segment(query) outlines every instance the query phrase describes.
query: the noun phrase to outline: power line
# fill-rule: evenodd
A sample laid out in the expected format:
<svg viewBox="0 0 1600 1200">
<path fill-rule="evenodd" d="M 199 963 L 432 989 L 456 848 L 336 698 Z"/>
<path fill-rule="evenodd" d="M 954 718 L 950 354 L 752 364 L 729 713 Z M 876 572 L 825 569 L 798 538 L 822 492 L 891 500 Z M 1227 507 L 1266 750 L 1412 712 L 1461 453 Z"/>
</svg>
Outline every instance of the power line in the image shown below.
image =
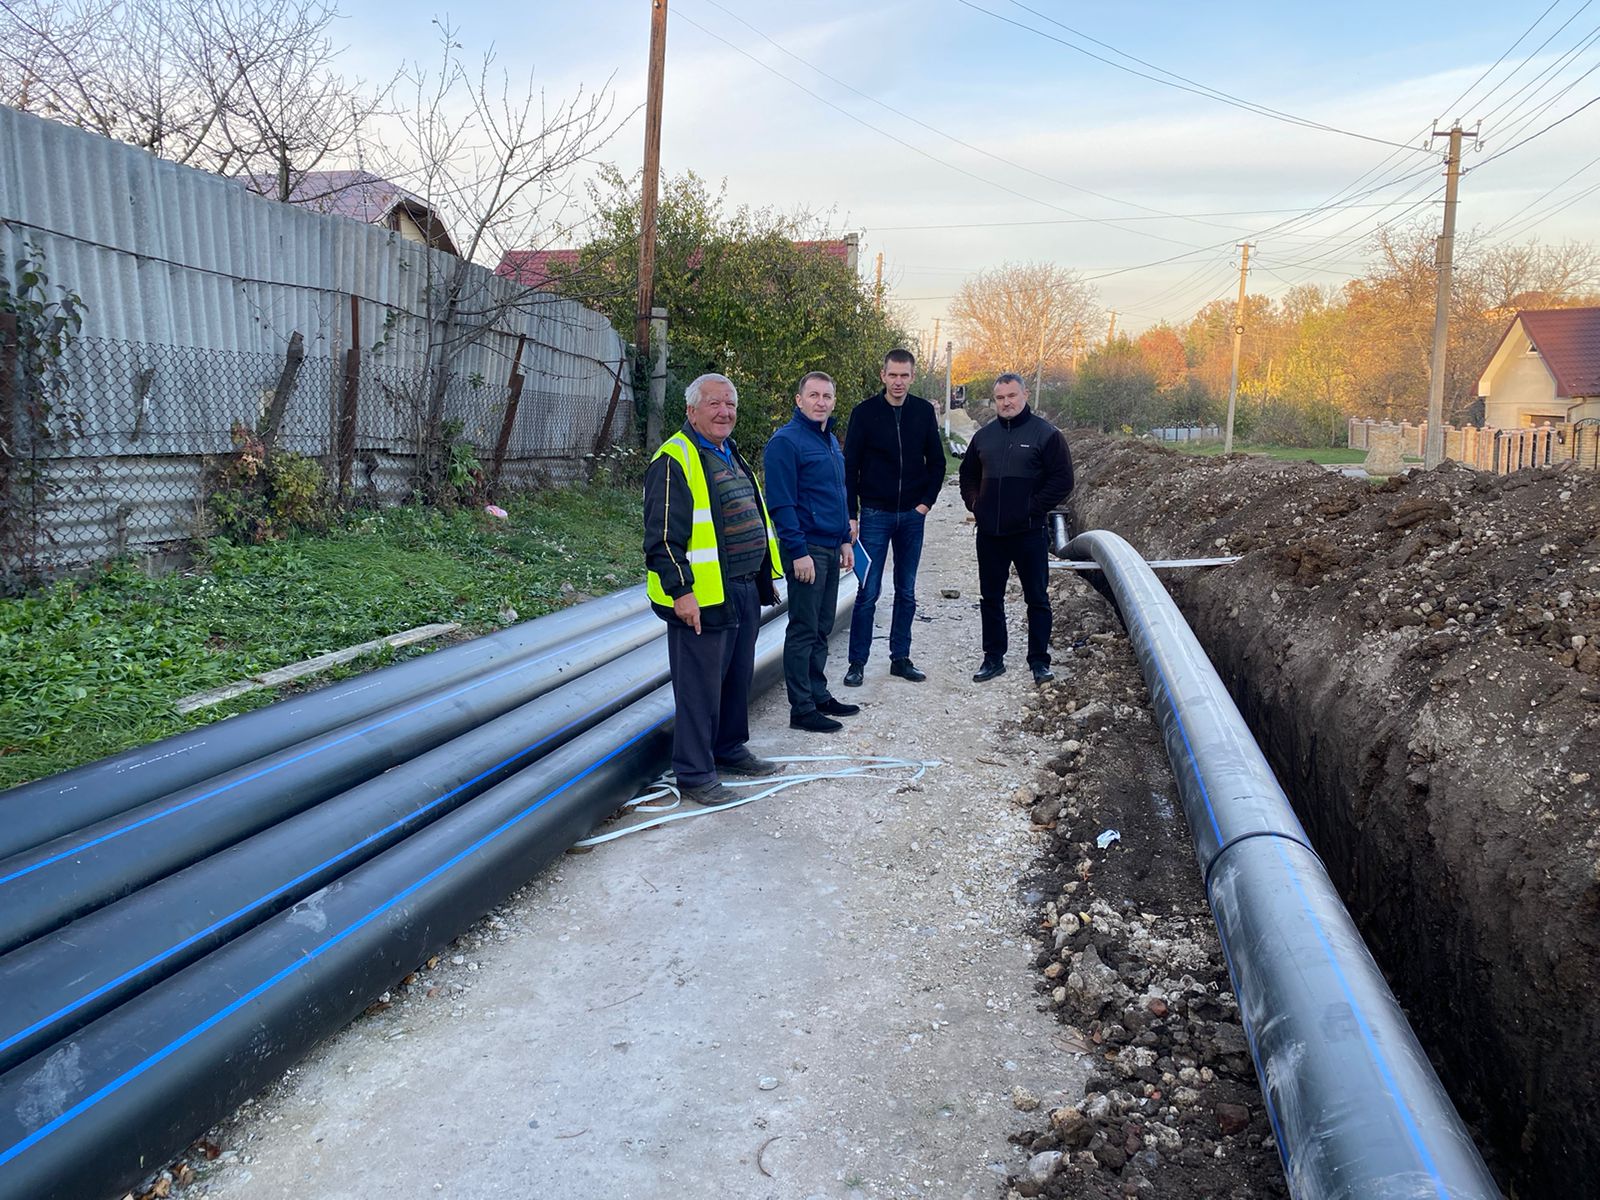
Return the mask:
<svg viewBox="0 0 1600 1200">
<path fill-rule="evenodd" d="M 933 231 L 968 229 L 1066 225 L 1084 223 L 1100 223 L 1100 218 L 1065 218 L 1020 221 L 972 222 L 914 225 L 874 225 L 869 228 L 873 232 Z M 1286 213 L 1299 214 L 1306 212 L 1304 208 L 1278 208 L 1274 209 L 1235 210 L 1190 214 L 1169 214 L 1187 219 L 1203 217 L 1273 215 Z M 1365 207 L 1384 208 L 1390 205 L 1380 202 L 1327 205 L 1321 207 L 1329 209 L 1361 208 Z M 1168 216 L 1116 217 L 1117 223 L 1168 219 Z"/>
<path fill-rule="evenodd" d="M 1159 218 L 1187 220 L 1209 225 L 1208 221 L 1200 220 L 1205 214 L 1194 215 L 1175 213 L 1104 193 L 1048 175 L 994 153 L 926 122 L 872 95 L 829 73 L 803 57 L 791 51 L 752 23 L 715 0 L 704 1 L 746 27 L 785 55 L 838 86 L 926 130 L 1013 169 L 1053 184 L 1116 204 L 1142 210 Z M 1096 221 L 1113 219 L 1081 217 L 1080 221 Z M 1115 218 L 1116 220 L 1155 219 L 1148 218 Z"/>
<path fill-rule="evenodd" d="M 675 18 L 685 21 L 708 36 L 721 43 L 825 105 L 868 129 L 945 168 L 1020 199 L 1065 213 L 1081 219 L 1123 229 L 1117 218 L 1092 218 L 1061 205 L 1029 195 L 990 177 L 979 174 L 935 155 L 853 113 L 761 60 L 736 44 L 679 11 Z M 1124 231 L 1172 244 L 1193 247 L 1191 243 L 1133 227 Z"/>
<path fill-rule="evenodd" d="M 1420 148 L 1347 130 L 1249 101 L 1146 62 L 1086 35 L 1014 0 L 1011 2 L 1047 22 L 1169 77 L 1164 78 L 1131 68 L 1059 37 L 978 5 L 971 0 L 959 0 L 963 5 L 1005 23 L 1066 47 L 1115 69 L 1170 87 L 1290 124 L 1411 150 Z"/>
<path fill-rule="evenodd" d="M 1592 4 L 1594 0 L 1586 0 L 1583 4 L 1526 56 L 1523 60 L 1476 102 L 1480 107 L 1488 102 L 1490 97 L 1536 59 L 1540 52 Z M 1489 119 L 1501 108 L 1514 101 L 1538 76 L 1534 76 L 1534 80 L 1530 80 L 1488 114 Z"/>
</svg>

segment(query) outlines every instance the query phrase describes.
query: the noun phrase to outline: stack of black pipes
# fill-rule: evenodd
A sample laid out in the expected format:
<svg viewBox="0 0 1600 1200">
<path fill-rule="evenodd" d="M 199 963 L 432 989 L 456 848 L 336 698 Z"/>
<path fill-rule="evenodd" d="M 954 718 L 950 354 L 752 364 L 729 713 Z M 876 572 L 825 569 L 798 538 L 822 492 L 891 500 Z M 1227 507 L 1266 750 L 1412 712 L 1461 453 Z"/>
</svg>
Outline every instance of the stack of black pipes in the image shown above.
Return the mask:
<svg viewBox="0 0 1600 1200">
<path fill-rule="evenodd" d="M 0 1195 L 88 1200 L 119 1195 L 168 1161 L 605 819 L 667 765 L 673 711 L 663 627 L 637 587 L 0 794 Z M 757 644 L 757 689 L 779 678 L 784 618 L 770 619 Z"/>
</svg>

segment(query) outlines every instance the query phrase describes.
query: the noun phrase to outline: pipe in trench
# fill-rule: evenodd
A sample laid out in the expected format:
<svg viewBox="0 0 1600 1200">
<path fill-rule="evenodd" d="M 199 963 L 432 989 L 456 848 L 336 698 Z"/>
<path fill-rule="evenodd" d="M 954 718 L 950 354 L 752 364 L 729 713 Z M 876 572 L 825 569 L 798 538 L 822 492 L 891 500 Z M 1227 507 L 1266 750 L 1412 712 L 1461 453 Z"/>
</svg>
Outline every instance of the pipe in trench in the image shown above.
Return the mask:
<svg viewBox="0 0 1600 1200">
<path fill-rule="evenodd" d="M 667 652 L 659 620 L 649 613 L 657 639 L 455 739 L 88 914 L 0 957 L 0 1074 L 33 1055 L 335 879 L 668 682 Z"/>
<path fill-rule="evenodd" d="M 591 600 L 530 621 L 188 731 L 45 778 L 0 791 L 0 859 L 4 859 L 332 729 L 485 672 L 497 664 L 540 653 L 602 627 L 650 611 L 642 585 Z"/>
<path fill-rule="evenodd" d="M 648 611 L 580 635 L 559 646 L 509 662 L 425 696 L 414 697 L 26 851 L 0 862 L 0 955 L 63 926 L 77 916 L 111 902 L 376 775 L 578 677 L 626 651 L 662 637 L 662 623 Z"/>
<path fill-rule="evenodd" d="M 0 1077 L 0 1194 L 75 1200 L 125 1189 L 165 1162 L 326 1037 L 352 1020 L 379 994 L 525 882 L 661 771 L 669 752 L 673 701 L 668 684 L 424 829 Z M 758 639 L 754 692 L 780 678 L 785 619 L 770 621 Z M 848 612 L 855 589 L 842 581 L 838 613 Z"/>
<path fill-rule="evenodd" d="M 1299 1200 L 1413 1200 L 1417 1197 L 1499 1200 L 1498 1189 L 1250 732 L 1193 633 L 1151 570 L 1128 542 L 1107 531 L 1083 532 L 1066 544 L 1060 522 L 1055 522 L 1054 543 L 1074 559 L 1095 561 L 1102 567 L 1142 668 L 1163 733 L 1291 1192 Z"/>
</svg>

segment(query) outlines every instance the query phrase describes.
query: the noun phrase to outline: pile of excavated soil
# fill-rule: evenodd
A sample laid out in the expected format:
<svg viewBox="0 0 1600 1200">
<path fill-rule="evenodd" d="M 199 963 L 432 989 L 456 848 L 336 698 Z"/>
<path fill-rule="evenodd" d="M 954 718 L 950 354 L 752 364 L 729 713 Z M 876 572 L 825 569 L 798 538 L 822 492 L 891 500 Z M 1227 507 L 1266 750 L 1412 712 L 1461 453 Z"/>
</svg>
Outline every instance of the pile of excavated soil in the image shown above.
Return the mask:
<svg viewBox="0 0 1600 1200">
<path fill-rule="evenodd" d="M 1377 485 L 1304 464 L 1237 456 L 1202 460 L 1134 442 L 1082 437 L 1073 442 L 1079 476 L 1074 527 L 1113 529 L 1150 557 L 1240 554 L 1240 563 L 1213 571 L 1172 571 L 1166 579 L 1271 760 L 1346 902 L 1503 1182 L 1517 1195 L 1570 1195 L 1575 1180 L 1599 1178 L 1600 1014 L 1592 1000 L 1600 984 L 1600 482 L 1600 474 L 1548 468 L 1499 478 L 1452 464 Z"/>
</svg>

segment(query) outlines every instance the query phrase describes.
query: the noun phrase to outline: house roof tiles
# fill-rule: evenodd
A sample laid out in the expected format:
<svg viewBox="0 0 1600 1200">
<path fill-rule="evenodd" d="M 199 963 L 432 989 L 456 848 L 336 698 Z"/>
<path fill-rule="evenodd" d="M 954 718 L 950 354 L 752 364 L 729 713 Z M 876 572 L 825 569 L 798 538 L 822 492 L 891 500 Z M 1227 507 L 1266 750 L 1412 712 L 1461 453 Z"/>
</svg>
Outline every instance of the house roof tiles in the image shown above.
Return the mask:
<svg viewBox="0 0 1600 1200">
<path fill-rule="evenodd" d="M 1556 395 L 1568 399 L 1600 396 L 1600 307 L 1528 310 L 1517 313 L 1523 329 L 1556 381 Z"/>
</svg>

